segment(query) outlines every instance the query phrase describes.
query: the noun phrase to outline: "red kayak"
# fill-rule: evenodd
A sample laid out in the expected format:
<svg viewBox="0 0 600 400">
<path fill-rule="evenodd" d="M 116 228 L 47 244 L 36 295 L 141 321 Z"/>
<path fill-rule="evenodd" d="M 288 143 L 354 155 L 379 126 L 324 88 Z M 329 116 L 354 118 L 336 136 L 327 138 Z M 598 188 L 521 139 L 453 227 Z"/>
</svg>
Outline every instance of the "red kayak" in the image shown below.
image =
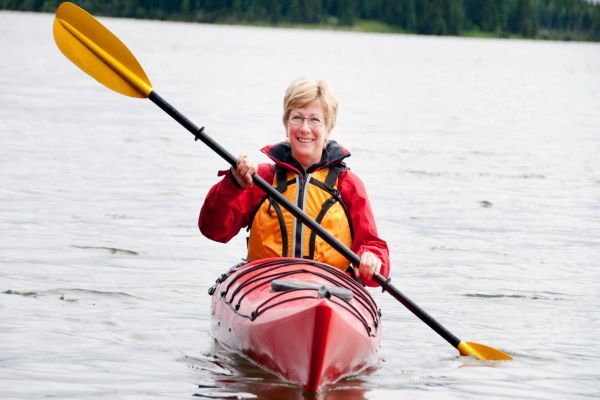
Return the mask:
<svg viewBox="0 0 600 400">
<path fill-rule="evenodd" d="M 212 296 L 211 317 L 211 327 L 214 337 L 222 344 L 245 355 L 262 367 L 309 391 L 319 391 L 324 385 L 335 382 L 344 377 L 357 374 L 377 361 L 381 336 L 380 313 L 374 300 L 361 284 L 338 269 L 315 261 L 290 258 L 273 258 L 237 265 L 220 277 L 209 292 Z"/>
</svg>

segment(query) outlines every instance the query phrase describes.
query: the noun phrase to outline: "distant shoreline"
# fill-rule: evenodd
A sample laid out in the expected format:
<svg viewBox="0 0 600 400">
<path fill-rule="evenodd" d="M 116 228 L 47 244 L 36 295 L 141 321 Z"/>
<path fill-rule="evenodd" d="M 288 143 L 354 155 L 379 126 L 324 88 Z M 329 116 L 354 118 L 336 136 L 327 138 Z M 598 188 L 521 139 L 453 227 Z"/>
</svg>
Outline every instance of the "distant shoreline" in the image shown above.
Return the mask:
<svg viewBox="0 0 600 400">
<path fill-rule="evenodd" d="M 490 32 L 478 30 L 467 30 L 461 31 L 456 34 L 427 34 L 409 31 L 403 29 L 397 26 L 380 21 L 368 20 L 355 20 L 352 26 L 326 22 L 314 23 L 302 23 L 286 22 L 274 23 L 267 21 L 237 21 L 231 18 L 224 18 L 213 21 L 204 21 L 174 16 L 159 18 L 107 15 L 100 12 L 92 14 L 101 17 L 141 20 L 195 23 L 213 25 L 259 27 L 266 28 L 289 29 L 317 30 L 347 32 L 399 34 L 429 37 L 453 37 L 495 39 L 528 40 L 578 42 L 600 43 L 600 38 L 591 38 L 575 32 L 540 29 L 533 37 L 514 33 L 502 32 Z M 45 14 L 55 14 L 51 11 L 16 10 L 0 8 L 0 12 L 32 13 Z"/>
<path fill-rule="evenodd" d="M 394 26 L 380 22 L 368 21 L 358 21 L 352 26 L 343 26 L 335 24 L 320 23 L 318 24 L 282 23 L 275 24 L 267 22 L 241 22 L 233 23 L 225 21 L 208 22 L 196 21 L 190 21 L 182 19 L 166 19 L 167 21 L 212 24 L 232 26 L 245 26 L 288 29 L 323 30 L 328 31 L 371 33 L 402 34 L 429 37 L 457 37 L 472 38 L 495 39 L 538 40 L 542 41 L 546 40 L 555 41 L 600 43 L 600 39 L 586 38 L 571 32 L 561 32 L 546 30 L 540 30 L 536 35 L 531 37 L 512 33 L 497 33 L 481 31 L 477 30 L 463 31 L 456 34 L 449 34 L 439 35 L 418 33 L 404 30 Z"/>
</svg>

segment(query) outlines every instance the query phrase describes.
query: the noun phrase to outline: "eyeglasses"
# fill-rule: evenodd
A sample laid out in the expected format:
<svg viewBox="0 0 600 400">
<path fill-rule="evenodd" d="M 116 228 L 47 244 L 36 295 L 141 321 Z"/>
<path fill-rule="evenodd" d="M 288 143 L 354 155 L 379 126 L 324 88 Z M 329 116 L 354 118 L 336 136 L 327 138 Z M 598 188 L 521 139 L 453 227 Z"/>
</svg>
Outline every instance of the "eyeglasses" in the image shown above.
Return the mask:
<svg viewBox="0 0 600 400">
<path fill-rule="evenodd" d="M 289 118 L 289 122 L 293 125 L 299 126 L 303 125 L 305 119 L 306 120 L 307 120 L 310 127 L 315 128 L 315 127 L 319 127 L 323 125 L 323 121 L 319 118 L 315 116 L 305 117 L 303 117 L 298 115 L 294 115 L 296 116 L 292 116 Z"/>
</svg>

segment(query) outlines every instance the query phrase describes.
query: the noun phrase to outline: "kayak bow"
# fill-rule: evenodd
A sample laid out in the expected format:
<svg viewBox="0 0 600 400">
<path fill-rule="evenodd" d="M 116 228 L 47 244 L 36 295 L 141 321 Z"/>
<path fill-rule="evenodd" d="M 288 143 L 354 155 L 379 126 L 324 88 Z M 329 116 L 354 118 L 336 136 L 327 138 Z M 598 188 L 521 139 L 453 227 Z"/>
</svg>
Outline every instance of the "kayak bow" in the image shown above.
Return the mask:
<svg viewBox="0 0 600 400">
<path fill-rule="evenodd" d="M 372 297 L 360 284 L 336 268 L 310 260 L 287 258 L 273 258 L 238 265 L 219 278 L 209 292 L 212 296 L 211 317 L 211 328 L 213 335 L 220 343 L 233 350 L 240 352 L 262 367 L 293 383 L 303 386 L 305 390 L 314 392 L 345 377 L 359 373 L 377 361 L 381 335 L 380 313 Z"/>
</svg>

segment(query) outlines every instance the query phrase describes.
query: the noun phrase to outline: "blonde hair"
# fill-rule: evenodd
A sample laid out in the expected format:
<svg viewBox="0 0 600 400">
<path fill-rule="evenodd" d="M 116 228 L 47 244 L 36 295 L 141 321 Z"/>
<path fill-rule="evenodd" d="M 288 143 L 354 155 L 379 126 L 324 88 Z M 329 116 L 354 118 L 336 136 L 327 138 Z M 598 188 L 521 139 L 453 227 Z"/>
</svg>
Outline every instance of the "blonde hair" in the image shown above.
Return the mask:
<svg viewBox="0 0 600 400">
<path fill-rule="evenodd" d="M 289 116 L 292 110 L 304 107 L 310 103 L 318 100 L 323 110 L 326 130 L 331 131 L 335 126 L 338 107 L 338 103 L 329 85 L 326 81 L 301 77 L 294 80 L 287 89 L 284 98 L 284 104 L 283 123 L 287 126 Z"/>
</svg>

